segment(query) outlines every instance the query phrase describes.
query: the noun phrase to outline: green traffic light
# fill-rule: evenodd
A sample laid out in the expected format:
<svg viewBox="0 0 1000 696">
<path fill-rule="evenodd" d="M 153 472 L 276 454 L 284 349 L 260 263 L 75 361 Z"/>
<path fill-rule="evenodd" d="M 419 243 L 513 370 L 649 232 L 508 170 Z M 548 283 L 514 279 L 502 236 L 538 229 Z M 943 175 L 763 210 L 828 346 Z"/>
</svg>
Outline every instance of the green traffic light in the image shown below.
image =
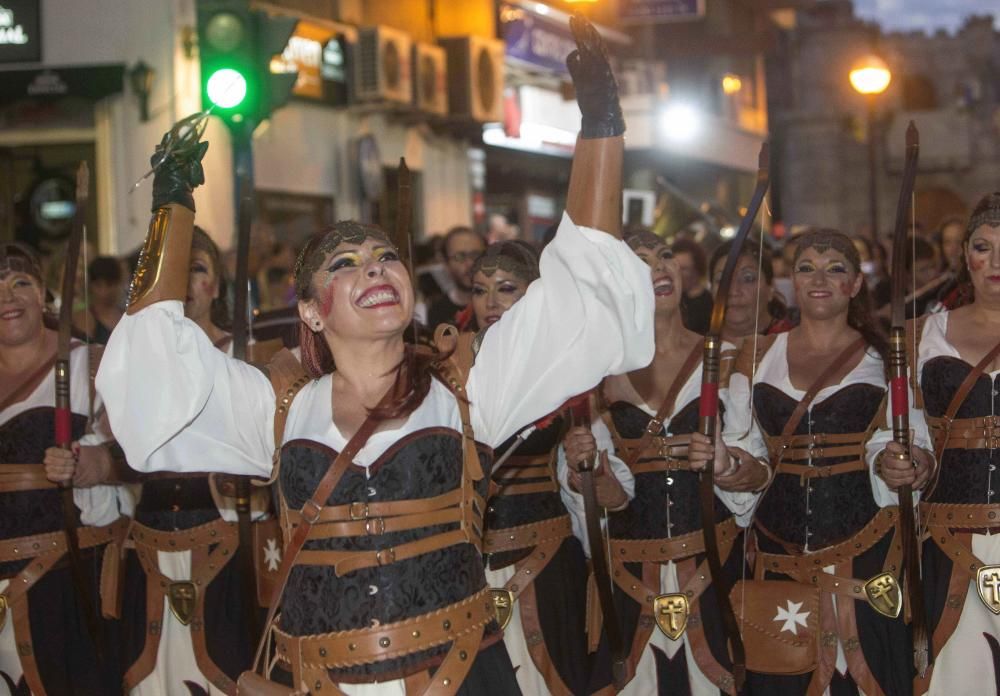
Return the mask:
<svg viewBox="0 0 1000 696">
<path fill-rule="evenodd" d="M 246 98 L 248 89 L 247 80 L 245 76 L 236 70 L 229 68 L 222 68 L 215 71 L 208 79 L 206 83 L 206 92 L 209 99 L 214 105 L 224 109 L 229 109 L 239 106 Z"/>
</svg>

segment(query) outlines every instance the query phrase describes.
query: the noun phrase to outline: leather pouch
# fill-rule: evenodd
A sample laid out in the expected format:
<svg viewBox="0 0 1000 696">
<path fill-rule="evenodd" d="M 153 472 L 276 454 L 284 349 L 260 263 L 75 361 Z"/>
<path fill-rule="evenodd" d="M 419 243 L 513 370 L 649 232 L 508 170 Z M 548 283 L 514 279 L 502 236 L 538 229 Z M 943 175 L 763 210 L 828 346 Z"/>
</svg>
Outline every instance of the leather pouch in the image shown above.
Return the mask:
<svg viewBox="0 0 1000 696">
<path fill-rule="evenodd" d="M 815 670 L 818 664 L 818 639 L 820 623 L 820 594 L 818 588 L 795 582 L 775 580 L 745 580 L 735 582 L 730 598 L 737 618 L 741 623 L 746 654 L 746 666 L 750 671 L 767 674 L 803 674 Z"/>
</svg>

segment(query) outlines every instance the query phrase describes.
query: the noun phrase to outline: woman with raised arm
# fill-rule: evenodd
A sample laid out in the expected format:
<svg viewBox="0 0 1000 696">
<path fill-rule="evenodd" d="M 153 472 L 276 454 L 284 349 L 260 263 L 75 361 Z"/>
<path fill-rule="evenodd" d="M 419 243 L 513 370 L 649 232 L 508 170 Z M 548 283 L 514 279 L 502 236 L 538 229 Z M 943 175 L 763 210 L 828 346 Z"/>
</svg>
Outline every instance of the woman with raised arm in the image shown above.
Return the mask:
<svg viewBox="0 0 1000 696">
<path fill-rule="evenodd" d="M 623 692 L 640 696 L 681 693 L 702 694 L 735 693 L 726 637 L 710 582 L 704 554 L 698 486 L 701 465 L 688 461 L 688 444 L 698 425 L 698 407 L 704 338 L 684 327 L 681 314 L 681 274 L 669 247 L 657 236 L 647 231 L 631 235 L 625 240 L 651 273 L 655 297 L 653 316 L 656 348 L 652 363 L 640 369 L 606 378 L 598 391 L 598 422 L 609 430 L 614 449 L 634 478 L 634 500 L 608 516 L 608 533 L 616 602 L 625 643 L 628 682 Z M 729 582 L 740 577 L 744 549 L 740 529 L 748 523 L 756 492 L 769 481 L 768 465 L 746 454 L 717 468 L 715 507 L 716 529 Z M 576 488 L 578 464 L 591 457 L 597 445 L 588 430 L 577 428 L 567 436 L 565 452 L 569 490 Z M 605 635 L 600 644 L 591 683 L 592 692 L 613 693 L 609 644 Z M 571 507 L 579 516 L 584 508 L 580 494 L 569 496 Z"/>
<path fill-rule="evenodd" d="M 774 473 L 754 512 L 754 581 L 739 583 L 731 594 L 747 651 L 748 683 L 751 693 L 784 694 L 822 693 L 909 694 L 912 689 L 912 647 L 901 609 L 900 573 L 902 548 L 897 526 L 897 498 L 871 470 L 870 461 L 892 436 L 886 424 L 885 340 L 867 315 L 867 291 L 856 248 L 847 236 L 832 230 L 810 230 L 799 237 L 791 271 L 802 323 L 787 333 L 746 339 L 722 396 L 726 412 L 723 446 L 712 447 L 704 436 L 692 436 L 691 457 L 704 461 L 714 449 L 717 467 L 724 465 L 733 451 L 769 458 Z M 930 460 L 920 456 L 916 488 L 926 479 Z"/>
<path fill-rule="evenodd" d="M 483 547 L 487 583 L 492 589 L 506 643 L 522 693 L 566 696 L 586 693 L 589 661 L 585 631 L 587 566 L 583 550 L 573 532 L 570 517 L 561 499 L 556 474 L 556 454 L 568 422 L 562 410 L 527 426 L 494 449 L 493 486 L 487 502 Z M 539 275 L 537 251 L 523 241 L 500 241 L 489 246 L 473 265 L 472 307 L 477 324 L 482 330 L 477 341 L 519 301 Z"/>
<path fill-rule="evenodd" d="M 115 561 L 125 529 L 114 487 L 93 485 L 103 478 L 110 459 L 103 444 L 110 436 L 99 428 L 88 432 L 101 410 L 100 400 L 91 401 L 91 363 L 86 344 L 72 342 L 69 357 L 72 450 L 55 448 L 57 334 L 43 325 L 45 291 L 39 260 L 27 246 L 0 244 L 0 693 L 63 696 L 117 693 L 121 675 L 114 647 L 114 626 L 101 618 L 102 608 L 97 591 L 106 544 L 116 542 L 109 552 Z M 76 530 L 82 584 L 75 585 L 74 571 L 59 486 L 73 482 L 76 509 L 70 512 L 79 524 Z"/>
<path fill-rule="evenodd" d="M 380 228 L 345 221 L 315 236 L 302 251 L 296 269 L 305 375 L 283 357 L 272 364 L 268 378 L 254 368 L 227 358 L 180 311 L 185 285 L 174 269 L 186 269 L 193 205 L 191 186 L 200 181 L 199 148 L 172 147 L 154 182 L 154 221 L 127 315 L 113 337 L 97 380 L 131 465 L 144 470 L 195 470 L 206 463 L 230 473 L 273 476 L 287 536 L 282 571 L 288 570 L 266 668 L 271 679 L 323 694 L 506 694 L 520 691 L 496 622 L 480 556 L 482 524 L 490 472 L 489 449 L 611 373 L 636 369 L 652 358 L 651 290 L 647 271 L 615 236 L 619 228 L 624 123 L 603 45 L 592 26 L 572 20 L 579 47 L 568 59 L 583 117 L 562 227 L 540 260 L 540 279 L 484 336 L 474 365 L 464 374 L 445 352 L 428 354 L 403 342 L 413 311 L 412 283 L 391 242 Z M 246 683 L 266 688 L 259 678 L 245 674 Z"/>
<path fill-rule="evenodd" d="M 1000 193 L 993 193 L 980 200 L 970 217 L 962 244 L 965 268 L 961 274 L 974 290 L 972 303 L 950 311 L 918 318 L 907 341 L 907 349 L 918 346 L 916 358 L 911 355 L 911 379 L 916 387 L 915 405 L 923 409 L 923 419 L 910 419 L 933 443 L 939 467 L 923 497 L 921 517 L 929 532 L 922 555 L 925 598 L 934 663 L 926 680 L 917 680 L 917 693 L 954 694 L 993 692 L 1000 675 L 1000 537 L 997 464 L 1000 460 L 1000 234 Z M 908 482 L 916 488 L 920 481 L 899 445 L 891 443 L 879 457 L 877 469 L 892 489 Z"/>
</svg>

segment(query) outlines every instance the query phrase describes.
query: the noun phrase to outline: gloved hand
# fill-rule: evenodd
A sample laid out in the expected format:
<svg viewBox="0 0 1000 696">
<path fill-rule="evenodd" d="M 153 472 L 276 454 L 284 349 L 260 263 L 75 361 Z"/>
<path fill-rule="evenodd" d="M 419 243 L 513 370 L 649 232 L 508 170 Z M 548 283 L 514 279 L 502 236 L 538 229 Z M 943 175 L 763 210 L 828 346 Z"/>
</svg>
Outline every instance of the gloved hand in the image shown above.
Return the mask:
<svg viewBox="0 0 1000 696">
<path fill-rule="evenodd" d="M 171 203 L 177 203 L 195 212 L 195 206 L 192 193 L 194 188 L 204 183 L 205 179 L 201 161 L 208 148 L 208 142 L 198 142 L 202 131 L 197 126 L 197 120 L 202 115 L 196 114 L 180 121 L 164 136 L 150 160 L 151 164 L 155 171 L 153 185 L 152 212 Z"/>
<path fill-rule="evenodd" d="M 625 124 L 618 98 L 617 83 L 612 73 L 605 46 L 602 39 L 592 25 L 580 16 L 576 15 L 570 18 L 570 27 L 577 44 L 577 49 L 568 55 L 566 62 L 575 87 L 577 100 L 582 114 L 581 138 L 604 138 L 622 135 L 625 131 Z"/>
</svg>

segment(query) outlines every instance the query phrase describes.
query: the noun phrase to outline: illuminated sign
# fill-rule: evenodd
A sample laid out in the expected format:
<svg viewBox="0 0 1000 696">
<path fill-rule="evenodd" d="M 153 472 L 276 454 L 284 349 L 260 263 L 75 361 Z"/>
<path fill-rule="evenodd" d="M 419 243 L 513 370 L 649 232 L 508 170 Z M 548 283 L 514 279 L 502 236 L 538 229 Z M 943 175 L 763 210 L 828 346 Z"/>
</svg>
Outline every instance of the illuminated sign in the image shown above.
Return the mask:
<svg viewBox="0 0 1000 696">
<path fill-rule="evenodd" d="M 623 24 L 634 23 L 684 21 L 700 19 L 705 16 L 705 0 L 619 0 L 619 19 Z"/>
<path fill-rule="evenodd" d="M 347 98 L 346 42 L 342 34 L 320 25 L 301 20 L 289 40 L 282 54 L 271 61 L 271 71 L 275 73 L 298 72 L 298 77 L 291 93 L 297 97 L 339 105 L 346 105 Z"/>
<path fill-rule="evenodd" d="M 6 63 L 17 62 L 36 62 L 41 60 L 40 11 L 40 0 L 0 0 L 0 62 Z"/>
</svg>

